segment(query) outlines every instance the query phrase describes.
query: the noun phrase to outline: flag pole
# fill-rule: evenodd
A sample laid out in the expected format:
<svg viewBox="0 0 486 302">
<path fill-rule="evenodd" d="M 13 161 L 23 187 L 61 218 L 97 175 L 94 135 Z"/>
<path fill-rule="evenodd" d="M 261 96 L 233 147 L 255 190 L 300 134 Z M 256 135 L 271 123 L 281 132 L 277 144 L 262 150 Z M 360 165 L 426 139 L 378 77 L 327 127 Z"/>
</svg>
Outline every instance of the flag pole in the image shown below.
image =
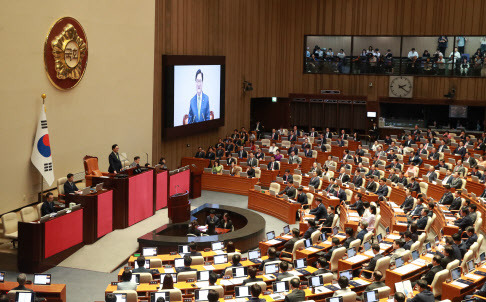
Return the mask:
<svg viewBox="0 0 486 302">
<path fill-rule="evenodd" d="M 42 174 L 41 175 L 41 185 L 40 198 L 40 202 L 43 202 L 43 182 L 44 180 Z M 45 93 L 41 95 L 43 103 L 44 106 L 45 103 L 46 93 L 45 95 Z"/>
</svg>

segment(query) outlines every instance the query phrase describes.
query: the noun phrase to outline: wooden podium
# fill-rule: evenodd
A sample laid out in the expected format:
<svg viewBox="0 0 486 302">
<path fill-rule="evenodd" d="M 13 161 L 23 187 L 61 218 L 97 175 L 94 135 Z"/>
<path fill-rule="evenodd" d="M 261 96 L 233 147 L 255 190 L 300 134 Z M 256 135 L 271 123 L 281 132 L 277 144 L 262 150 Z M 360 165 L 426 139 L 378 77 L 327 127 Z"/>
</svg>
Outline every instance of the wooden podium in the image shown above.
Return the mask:
<svg viewBox="0 0 486 302">
<path fill-rule="evenodd" d="M 190 198 L 193 199 L 201 197 L 201 178 L 202 172 L 200 171 L 195 170 L 191 170 L 190 181 Z"/>
<path fill-rule="evenodd" d="M 169 197 L 168 204 L 168 214 L 170 223 L 179 223 L 187 221 L 190 219 L 190 210 L 189 193 L 187 190 L 185 193 L 181 193 L 175 194 Z"/>
</svg>

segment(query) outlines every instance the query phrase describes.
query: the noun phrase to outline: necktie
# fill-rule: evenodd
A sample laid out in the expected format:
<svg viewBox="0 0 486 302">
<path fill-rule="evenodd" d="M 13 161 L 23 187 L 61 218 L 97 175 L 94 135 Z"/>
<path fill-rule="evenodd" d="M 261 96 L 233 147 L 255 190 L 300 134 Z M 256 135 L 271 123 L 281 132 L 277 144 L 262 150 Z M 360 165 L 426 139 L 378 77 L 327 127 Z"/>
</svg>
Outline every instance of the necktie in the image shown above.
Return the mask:
<svg viewBox="0 0 486 302">
<path fill-rule="evenodd" d="M 199 118 L 200 118 L 201 104 L 201 96 L 198 96 L 197 99 L 198 99 L 197 101 L 198 117 Z"/>
</svg>

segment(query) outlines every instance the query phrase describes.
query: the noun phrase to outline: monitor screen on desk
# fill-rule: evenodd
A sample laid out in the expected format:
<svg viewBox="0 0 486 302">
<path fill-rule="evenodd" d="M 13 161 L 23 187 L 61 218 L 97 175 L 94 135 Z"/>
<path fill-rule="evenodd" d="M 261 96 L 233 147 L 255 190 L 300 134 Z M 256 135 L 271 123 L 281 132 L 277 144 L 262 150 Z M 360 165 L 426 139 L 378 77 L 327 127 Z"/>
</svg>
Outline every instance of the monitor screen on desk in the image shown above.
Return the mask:
<svg viewBox="0 0 486 302">
<path fill-rule="evenodd" d="M 461 269 L 462 268 L 458 267 L 451 270 L 451 277 L 453 281 L 460 278 L 461 276 Z"/>
<path fill-rule="evenodd" d="M 398 257 L 397 259 L 396 257 L 395 264 L 396 268 L 398 268 L 402 266 L 403 266 L 404 262 L 402 257 Z"/>
<path fill-rule="evenodd" d="M 197 271 L 197 281 L 207 281 L 209 280 L 209 276 L 211 271 Z"/>
<path fill-rule="evenodd" d="M 379 301 L 378 291 L 376 290 L 372 290 L 374 291 L 368 291 L 364 293 L 364 301 L 367 302 L 375 302 Z"/>
<path fill-rule="evenodd" d="M 364 242 L 363 247 L 364 245 L 364 250 L 367 251 L 371 249 L 371 243 L 369 241 L 365 241 L 367 242 Z"/>
<path fill-rule="evenodd" d="M 272 286 L 273 290 L 274 293 L 278 293 L 287 292 L 289 291 L 289 286 L 288 282 L 278 281 L 280 282 L 274 282 Z"/>
<path fill-rule="evenodd" d="M 267 238 L 267 242 L 269 240 L 271 240 L 275 238 L 275 232 L 273 231 L 269 232 L 266 233 Z"/>
<path fill-rule="evenodd" d="M 283 227 L 283 230 L 284 234 L 288 234 L 290 232 L 290 228 L 289 225 L 287 225 Z"/>
<path fill-rule="evenodd" d="M 227 254 L 224 254 L 220 255 L 215 255 L 214 258 L 214 264 L 224 264 L 228 262 L 228 256 Z"/>
<path fill-rule="evenodd" d="M 339 231 L 338 225 L 337 227 L 336 225 L 333 229 L 333 235 L 337 235 Z"/>
<path fill-rule="evenodd" d="M 210 245 L 212 246 L 212 250 L 214 251 L 218 250 L 222 250 L 224 247 L 224 246 L 223 242 L 214 242 Z"/>
<path fill-rule="evenodd" d="M 307 267 L 307 260 L 306 258 L 302 258 L 300 259 L 295 259 L 294 261 L 294 265 L 295 269 L 302 269 Z"/>
<path fill-rule="evenodd" d="M 131 282 L 133 282 L 137 284 L 140 284 L 140 274 L 132 274 Z"/>
<path fill-rule="evenodd" d="M 349 279 L 347 280 L 352 280 L 353 276 L 352 270 L 347 270 L 339 272 L 339 276 L 341 277 L 343 276 L 347 278 Z"/>
<path fill-rule="evenodd" d="M 16 292 L 15 302 L 34 302 L 35 300 L 35 293 L 31 292 Z"/>
<path fill-rule="evenodd" d="M 323 233 L 321 235 L 321 240 L 322 242 L 326 241 L 326 235 L 327 234 Z"/>
<path fill-rule="evenodd" d="M 195 293 L 195 301 L 206 301 L 208 300 L 207 295 L 208 297 L 209 290 L 196 290 Z"/>
<path fill-rule="evenodd" d="M 156 302 L 158 298 L 162 297 L 163 299 L 164 297 L 165 302 L 170 302 L 170 292 L 152 292 L 151 294 L 151 298 L 150 302 Z"/>
<path fill-rule="evenodd" d="M 265 274 L 273 274 L 278 272 L 279 270 L 279 265 L 275 263 L 271 263 L 273 264 L 267 264 L 264 266 L 264 270 Z"/>
<path fill-rule="evenodd" d="M 185 254 L 190 253 L 190 250 L 188 245 L 179 245 L 178 248 L 178 253 L 181 254 Z"/>
<path fill-rule="evenodd" d="M 49 274 L 34 274 L 34 279 L 33 284 L 36 285 L 50 285 L 51 283 L 51 275 Z"/>
<path fill-rule="evenodd" d="M 473 271 L 475 268 L 474 260 L 471 260 L 467 262 L 468 271 L 469 273 Z"/>
<path fill-rule="evenodd" d="M 426 245 L 426 250 L 427 252 L 431 251 L 431 244 L 429 241 Z"/>
<path fill-rule="evenodd" d="M 322 275 L 320 276 L 312 276 L 309 281 L 310 287 L 318 287 L 323 285 L 323 277 Z"/>
<path fill-rule="evenodd" d="M 419 254 L 418 250 L 414 250 L 412 253 L 412 259 L 414 260 L 418 259 L 420 255 Z"/>
<path fill-rule="evenodd" d="M 5 279 L 5 272 L 0 272 L 0 283 L 4 283 Z"/>
<path fill-rule="evenodd" d="M 236 286 L 235 289 L 235 297 L 237 298 L 241 298 L 250 297 L 250 291 L 249 286 Z"/>
<path fill-rule="evenodd" d="M 261 255 L 260 250 L 253 250 L 248 252 L 248 256 L 249 260 L 252 260 L 260 258 Z"/>
<path fill-rule="evenodd" d="M 480 254 L 480 261 L 483 262 L 486 260 L 486 253 L 484 252 Z"/>
<path fill-rule="evenodd" d="M 248 270 L 247 272 L 248 267 L 234 267 L 233 266 L 232 271 L 233 278 L 238 278 L 247 277 L 248 275 Z"/>
<path fill-rule="evenodd" d="M 343 302 L 343 297 L 329 297 L 331 298 L 326 298 L 325 301 L 328 302 Z"/>
<path fill-rule="evenodd" d="M 155 256 L 157 255 L 157 248 L 155 247 L 146 247 L 142 249 L 142 253 L 144 257 Z"/>
<path fill-rule="evenodd" d="M 356 250 L 353 248 L 349 248 L 347 251 L 348 258 L 354 257 L 356 254 Z"/>
<path fill-rule="evenodd" d="M 377 237 L 378 244 L 379 243 L 381 243 L 383 239 L 382 236 L 382 234 L 378 234 Z"/>
<path fill-rule="evenodd" d="M 184 267 L 184 259 L 182 258 L 175 258 L 174 261 L 174 265 L 176 268 L 183 267 Z"/>
<path fill-rule="evenodd" d="M 311 247 L 312 246 L 312 242 L 311 239 L 305 239 L 304 244 L 305 248 Z"/>
</svg>

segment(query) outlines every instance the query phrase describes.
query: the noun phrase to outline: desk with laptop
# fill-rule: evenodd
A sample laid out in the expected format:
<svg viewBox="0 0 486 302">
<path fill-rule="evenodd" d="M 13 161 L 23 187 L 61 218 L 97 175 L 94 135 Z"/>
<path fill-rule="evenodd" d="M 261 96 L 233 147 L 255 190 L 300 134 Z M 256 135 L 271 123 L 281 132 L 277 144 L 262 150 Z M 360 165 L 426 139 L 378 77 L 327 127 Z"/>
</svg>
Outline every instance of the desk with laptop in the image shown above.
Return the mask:
<svg viewBox="0 0 486 302">
<path fill-rule="evenodd" d="M 48 301 L 59 301 L 66 302 L 66 284 L 52 284 L 51 274 L 34 274 L 33 282 L 29 282 L 24 286 L 27 288 L 33 290 L 33 292 L 26 292 L 16 291 L 15 296 L 9 297 L 9 298 L 16 302 L 34 302 L 36 298 L 44 298 Z M 0 272 L 0 293 L 7 293 L 19 285 L 17 282 L 11 282 L 5 281 L 6 273 L 4 272 Z"/>
</svg>

